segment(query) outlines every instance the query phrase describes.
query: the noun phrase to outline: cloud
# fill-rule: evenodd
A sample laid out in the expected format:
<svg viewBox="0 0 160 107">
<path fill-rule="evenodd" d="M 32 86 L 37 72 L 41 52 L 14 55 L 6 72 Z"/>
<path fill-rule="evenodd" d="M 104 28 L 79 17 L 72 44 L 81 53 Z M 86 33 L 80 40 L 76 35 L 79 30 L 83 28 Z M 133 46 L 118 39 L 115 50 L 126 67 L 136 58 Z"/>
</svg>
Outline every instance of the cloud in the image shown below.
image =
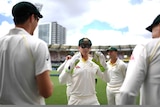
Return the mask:
<svg viewBox="0 0 160 107">
<path fill-rule="evenodd" d="M 12 5 L 12 4 L 6 0 L 1 0 L 0 7 L 1 7 L 0 12 L 0 14 L 7 16 L 10 16 L 11 14 L 11 10 L 10 12 Z"/>
<path fill-rule="evenodd" d="M 40 0 L 42 1 L 36 0 L 32 0 L 32 3 L 39 3 L 43 4 L 43 6 L 41 12 L 43 14 L 44 18 L 41 19 L 39 23 L 44 23 L 54 21 L 63 26 L 66 27 L 67 31 L 67 43 L 65 44 L 73 45 L 77 45 L 79 39 L 83 37 L 87 37 L 89 38 L 93 41 L 93 45 L 100 45 L 123 44 L 136 44 L 140 42 L 145 41 L 151 38 L 151 33 L 145 30 L 146 27 L 151 24 L 154 18 L 159 14 L 160 6 L 160 0 L 125 0 Z M 0 13 L 3 14 L 7 15 L 11 15 L 11 12 L 9 11 L 14 4 L 23 0 L 8 0 L 8 1 L 4 1 L 0 3 L 1 8 Z M 93 27 L 89 27 L 96 21 L 97 21 L 108 24 L 112 29 L 96 29 Z M 97 24 L 95 28 L 101 28 L 102 26 Z M 123 30 L 125 29 L 128 32 L 121 32 L 120 29 Z M 9 7 L 7 9 L 2 6 L 1 5 L 5 5 L 5 7 Z M 87 31 L 85 28 L 87 25 Z M 10 1 L 9 5 L 8 2 L 9 1 Z M 31 0 L 26 0 L 29 1 Z M 84 31 L 86 32 L 81 32 Z"/>
<path fill-rule="evenodd" d="M 14 24 L 10 24 L 6 21 L 3 21 L 0 27 L 0 32 L 1 30 L 0 35 L 2 36 L 8 33 L 8 30 L 14 27 Z"/>
<path fill-rule="evenodd" d="M 141 43 L 149 41 L 151 39 L 150 37 L 147 39 L 142 36 L 130 34 L 131 33 L 123 33 L 119 31 L 109 30 L 87 30 L 89 31 L 85 34 L 81 34 L 81 35 L 78 33 L 72 34 L 66 38 L 70 39 L 66 41 L 73 41 L 69 43 L 66 44 L 69 45 L 74 45 L 76 44 L 77 46 L 79 39 L 80 39 L 84 37 L 88 37 L 92 42 L 94 46 L 104 45 L 102 46 L 109 45 L 127 45 L 131 44 L 135 45 Z M 152 36 L 150 35 L 148 34 L 148 36 Z"/>
</svg>

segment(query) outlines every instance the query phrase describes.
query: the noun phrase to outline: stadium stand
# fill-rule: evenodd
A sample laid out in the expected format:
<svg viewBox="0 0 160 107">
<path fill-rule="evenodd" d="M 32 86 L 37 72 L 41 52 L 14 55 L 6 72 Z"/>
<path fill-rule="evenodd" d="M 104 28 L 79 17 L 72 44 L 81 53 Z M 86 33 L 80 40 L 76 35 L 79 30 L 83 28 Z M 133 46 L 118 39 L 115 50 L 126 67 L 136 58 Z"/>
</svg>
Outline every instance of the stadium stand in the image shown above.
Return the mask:
<svg viewBox="0 0 160 107">
<path fill-rule="evenodd" d="M 60 64 L 63 63 L 64 59 L 65 61 L 65 56 L 71 53 L 72 52 L 74 53 L 78 51 L 78 46 L 69 45 L 57 44 L 50 44 L 52 45 L 48 45 L 49 50 L 50 52 L 52 64 L 52 67 L 55 71 L 57 68 L 57 66 L 58 68 Z M 115 45 L 114 47 L 118 49 L 118 54 L 120 59 L 121 59 L 127 63 L 128 63 L 128 62 L 130 58 L 130 56 L 135 46 L 136 45 Z M 100 51 L 106 56 L 106 60 L 107 62 L 109 58 L 107 54 L 107 51 L 106 50 L 111 46 L 92 46 L 91 51 L 91 56 L 94 52 L 95 51 Z"/>
</svg>

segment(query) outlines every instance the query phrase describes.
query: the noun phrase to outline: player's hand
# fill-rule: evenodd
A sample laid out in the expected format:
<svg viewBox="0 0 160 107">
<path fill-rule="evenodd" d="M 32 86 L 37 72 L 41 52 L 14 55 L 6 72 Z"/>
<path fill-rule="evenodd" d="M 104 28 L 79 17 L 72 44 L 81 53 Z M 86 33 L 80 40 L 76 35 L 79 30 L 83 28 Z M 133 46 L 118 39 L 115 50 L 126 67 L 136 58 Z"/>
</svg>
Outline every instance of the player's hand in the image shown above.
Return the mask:
<svg viewBox="0 0 160 107">
<path fill-rule="evenodd" d="M 100 52 L 95 52 L 93 56 L 93 57 L 92 61 L 96 63 L 98 65 L 99 65 L 100 68 L 103 73 L 107 68 L 106 59 L 104 55 Z"/>
<path fill-rule="evenodd" d="M 68 60 L 72 58 L 72 56 L 71 55 L 67 55 L 66 58 L 66 60 Z"/>
<path fill-rule="evenodd" d="M 69 60 L 68 61 L 66 64 L 65 68 L 66 72 L 72 72 L 75 66 L 76 66 L 80 59 L 81 54 L 80 53 L 79 51 L 78 53 L 77 53 Z"/>
</svg>

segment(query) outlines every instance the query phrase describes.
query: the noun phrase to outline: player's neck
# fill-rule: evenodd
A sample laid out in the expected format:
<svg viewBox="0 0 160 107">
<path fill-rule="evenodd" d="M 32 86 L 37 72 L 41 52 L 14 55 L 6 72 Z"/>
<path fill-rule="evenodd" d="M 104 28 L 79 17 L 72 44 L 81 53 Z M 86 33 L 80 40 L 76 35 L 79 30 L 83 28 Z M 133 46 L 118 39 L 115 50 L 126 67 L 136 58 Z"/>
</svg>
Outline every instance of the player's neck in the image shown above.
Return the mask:
<svg viewBox="0 0 160 107">
<path fill-rule="evenodd" d="M 89 56 L 83 56 L 82 54 L 82 60 L 84 61 L 88 60 Z"/>
<path fill-rule="evenodd" d="M 112 58 L 110 62 L 113 64 L 117 61 L 117 58 Z"/>
<path fill-rule="evenodd" d="M 84 57 L 81 58 L 85 61 L 88 60 L 88 56 Z"/>
</svg>

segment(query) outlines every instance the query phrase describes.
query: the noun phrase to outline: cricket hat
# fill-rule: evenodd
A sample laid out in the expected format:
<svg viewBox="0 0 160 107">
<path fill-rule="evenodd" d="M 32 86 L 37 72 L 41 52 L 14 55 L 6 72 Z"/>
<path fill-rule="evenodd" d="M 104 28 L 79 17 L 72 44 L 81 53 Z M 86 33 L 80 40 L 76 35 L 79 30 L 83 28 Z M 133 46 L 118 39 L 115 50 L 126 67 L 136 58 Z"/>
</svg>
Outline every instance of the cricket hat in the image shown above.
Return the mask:
<svg viewBox="0 0 160 107">
<path fill-rule="evenodd" d="M 118 51 L 117 48 L 113 47 L 110 47 L 106 50 L 109 51 Z"/>
<path fill-rule="evenodd" d="M 150 31 L 151 33 L 153 28 L 154 27 L 160 23 L 160 15 L 158 15 L 154 20 L 151 25 L 146 28 L 146 30 Z"/>
<path fill-rule="evenodd" d="M 79 40 L 79 42 L 78 46 L 87 45 L 91 47 L 92 45 L 92 43 L 90 39 L 86 38 L 83 38 Z"/>
<path fill-rule="evenodd" d="M 21 2 L 17 3 L 17 4 L 13 6 L 12 11 L 13 18 L 14 17 L 20 17 L 33 14 L 37 15 L 40 19 L 41 18 L 43 17 L 36 6 L 29 2 Z"/>
</svg>

